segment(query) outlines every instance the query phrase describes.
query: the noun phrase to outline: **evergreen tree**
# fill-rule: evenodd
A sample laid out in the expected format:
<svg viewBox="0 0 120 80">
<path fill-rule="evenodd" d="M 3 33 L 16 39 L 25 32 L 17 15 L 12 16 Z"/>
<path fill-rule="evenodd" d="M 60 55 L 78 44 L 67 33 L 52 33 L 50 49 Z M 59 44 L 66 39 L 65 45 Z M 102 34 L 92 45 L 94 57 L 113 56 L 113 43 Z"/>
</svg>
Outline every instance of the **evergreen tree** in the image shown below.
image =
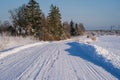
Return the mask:
<svg viewBox="0 0 120 80">
<path fill-rule="evenodd" d="M 26 5 L 21 6 L 23 7 L 19 7 L 19 8 L 12 11 L 12 10 L 8 12 L 10 12 L 13 23 L 14 26 L 17 27 L 19 26 L 21 29 L 21 27 L 27 30 L 27 34 L 30 35 L 30 34 L 36 36 L 34 37 L 40 38 L 41 30 L 41 11 L 39 7 L 39 4 L 34 0 L 29 0 L 29 3 Z"/>
<path fill-rule="evenodd" d="M 72 20 L 70 23 L 71 31 L 71 35 L 74 36 L 75 34 L 74 22 Z"/>
<path fill-rule="evenodd" d="M 79 35 L 79 28 L 77 22 L 75 25 L 75 35 Z"/>
<path fill-rule="evenodd" d="M 51 5 L 50 12 L 48 18 L 49 32 L 54 40 L 58 40 L 62 39 L 63 35 L 63 28 L 61 22 L 61 15 L 58 7 Z"/>
<path fill-rule="evenodd" d="M 83 34 L 85 31 L 85 29 L 82 23 L 81 22 L 78 26 L 78 23 L 75 24 L 72 20 L 70 23 L 71 30 L 71 34 L 72 36 L 83 35 Z"/>
<path fill-rule="evenodd" d="M 25 12 L 26 10 L 26 19 L 28 22 L 28 26 L 29 30 L 33 33 L 35 37 L 39 37 L 40 39 L 41 34 L 40 33 L 42 32 L 40 32 L 42 28 L 41 23 L 41 13 L 42 13 L 40 9 L 39 4 L 34 0 L 30 0 L 27 6 L 26 7 Z"/>
</svg>

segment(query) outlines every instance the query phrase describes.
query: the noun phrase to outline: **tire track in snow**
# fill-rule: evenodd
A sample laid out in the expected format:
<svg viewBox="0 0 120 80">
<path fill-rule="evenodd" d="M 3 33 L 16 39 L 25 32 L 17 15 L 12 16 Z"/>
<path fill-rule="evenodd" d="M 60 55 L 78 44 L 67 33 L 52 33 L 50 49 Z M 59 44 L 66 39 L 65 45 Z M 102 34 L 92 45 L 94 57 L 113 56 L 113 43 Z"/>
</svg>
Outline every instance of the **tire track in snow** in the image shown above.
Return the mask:
<svg viewBox="0 0 120 80">
<path fill-rule="evenodd" d="M 48 48 L 49 45 L 47 45 L 46 47 L 44 47 L 45 48 L 40 50 L 40 52 L 42 55 L 39 56 L 38 59 L 35 61 L 35 63 L 33 63 L 32 67 L 28 68 L 28 70 L 27 69 L 25 73 L 23 73 L 23 76 L 22 75 L 20 80 L 23 80 L 23 79 L 26 80 L 26 79 L 33 79 L 34 80 L 42 69 L 45 64 L 45 62 L 48 60 L 44 60 L 47 59 L 47 56 L 43 56 L 48 54 L 45 54 L 47 52 L 46 48 Z M 25 74 L 26 76 L 24 76 Z M 40 58 L 40 57 L 42 57 Z M 44 52 L 44 53 L 43 52 Z M 48 55 L 49 55 L 49 54 Z M 22 78 L 23 77 L 23 78 Z"/>
<path fill-rule="evenodd" d="M 67 59 L 69 59 L 70 65 L 71 66 L 75 76 L 76 76 L 77 79 L 75 80 L 85 80 L 85 77 L 84 76 L 86 75 L 82 74 L 78 74 L 78 69 L 79 69 L 81 70 L 79 71 L 84 73 L 85 72 L 83 68 L 83 64 L 82 67 L 80 65 L 79 68 L 76 68 L 78 65 L 78 64 L 75 59 L 72 58 L 71 60 L 71 56 Z M 79 63 L 82 64 L 82 63 L 83 62 Z"/>
<path fill-rule="evenodd" d="M 44 53 L 41 54 L 45 54 L 42 57 L 42 58 L 37 60 L 37 61 L 34 65 L 33 67 L 35 67 L 35 68 L 31 68 L 31 67 L 28 70 L 26 70 L 26 73 L 25 72 L 22 75 L 24 75 L 18 78 L 17 80 L 19 79 L 19 80 L 33 79 L 33 80 L 36 80 L 37 76 L 41 73 L 41 70 L 43 70 L 43 67 L 46 67 L 47 63 L 50 61 L 50 57 L 53 55 L 54 51 L 56 51 L 56 49 L 54 48 L 55 49 L 54 51 L 52 50 L 53 48 L 49 47 L 49 45 L 45 48 L 45 49 L 42 49 L 42 51 L 40 50 L 41 52 L 43 52 L 43 50 L 44 50 Z M 49 51 L 53 51 L 53 52 L 51 52 L 51 54 L 46 54 L 46 53 L 49 53 Z M 49 49 L 47 51 L 46 48 L 48 48 L 49 47 Z M 48 55 L 48 56 L 45 56 L 45 55 Z M 35 64 L 37 64 L 36 66 Z M 29 72 L 29 71 L 31 71 Z M 45 60 L 46 59 L 46 60 Z M 45 71 L 44 71 L 45 72 Z M 30 74 L 31 73 L 31 74 Z M 44 73 L 43 73 L 44 74 Z M 41 80 L 41 79 L 40 80 Z"/>
<path fill-rule="evenodd" d="M 40 51 L 39 49 L 38 55 L 32 64 L 19 76 L 17 80 L 24 80 L 21 78 L 25 75 L 27 76 L 24 76 L 29 78 L 29 76 L 33 74 L 30 73 L 36 72 L 33 70 L 37 69 L 37 68 L 40 64 L 40 63 L 44 63 L 43 59 L 44 61 L 43 57 L 42 59 L 43 55 L 42 57 L 43 53 L 40 53 L 44 51 L 44 47 L 45 49 L 46 47 L 45 45 L 43 48 L 42 47 Z M 37 64 L 37 65 L 36 66 L 36 64 Z M 43 64 L 41 64 L 41 65 L 42 65 Z M 39 69 L 39 68 L 38 67 L 38 69 Z M 41 69 L 41 68 L 40 67 L 40 69 Z"/>
<path fill-rule="evenodd" d="M 40 80 L 48 79 L 49 78 L 49 74 L 48 73 L 52 70 L 57 59 L 58 53 L 58 49 L 56 43 L 55 46 L 54 45 L 52 49 L 54 49 L 51 53 L 51 54 L 48 58 L 46 63 L 42 71 L 40 72 L 43 74 L 39 74 L 39 77 L 38 75 L 37 80 L 41 79 Z"/>
<path fill-rule="evenodd" d="M 1 71 L 1 68 L 2 67 L 7 67 L 9 65 L 10 66 L 11 65 L 12 66 L 19 62 L 21 60 L 27 57 L 28 57 L 28 54 L 30 57 L 31 53 L 33 56 L 33 52 L 32 54 L 30 50 L 29 52 L 29 49 L 25 49 L 27 50 L 22 50 L 22 54 L 20 53 L 21 54 L 20 56 L 18 52 L 18 54 L 14 54 L 7 57 L 1 60 L 0 60 L 2 63 L 5 62 L 4 65 L 3 63 L 1 67 L 0 68 Z M 34 49 L 30 48 L 31 49 L 34 51 L 39 52 L 39 50 L 36 51 L 37 48 L 32 48 Z M 44 47 L 43 45 L 41 48 Z M 4 61 L 6 60 L 7 62 Z M 14 57 L 13 58 L 13 56 L 14 56 Z M 15 61 L 15 59 L 16 59 L 16 60 Z M 7 60 L 8 60 L 9 61 L 7 61 Z"/>
<path fill-rule="evenodd" d="M 36 80 L 36 79 L 38 80 L 41 79 L 42 80 L 42 79 L 45 79 L 43 78 L 45 74 L 45 72 L 48 72 L 49 71 L 49 66 L 51 68 L 51 65 L 49 65 L 50 60 L 51 61 L 51 57 L 54 55 L 54 52 L 56 52 L 56 48 L 54 48 L 54 50 L 52 50 L 53 48 L 51 48 L 51 50 L 49 50 L 46 53 L 49 53 L 49 51 L 51 51 L 52 50 L 52 51 L 48 58 L 47 57 L 44 63 L 42 71 L 39 71 L 38 74 L 35 77 L 34 80 Z M 42 77 L 41 78 L 39 78 L 39 75 L 42 75 Z M 48 70 L 47 70 L 48 69 Z M 38 79 L 37 78 L 38 78 Z"/>
<path fill-rule="evenodd" d="M 13 60 L 12 64 L 13 63 L 15 64 L 11 66 L 6 64 L 7 65 L 5 69 L 3 65 L 2 68 L 3 66 L 3 70 L 6 70 L 4 72 L 1 70 L 0 73 L 1 71 L 4 73 L 1 73 L 0 75 L 3 75 L 3 76 L 0 77 L 0 80 L 6 80 L 11 80 L 18 77 L 16 76 L 20 76 L 18 75 L 22 74 L 23 71 L 27 69 L 36 58 L 38 55 L 36 55 L 31 52 L 29 53 L 25 53 L 28 55 L 24 55 L 24 53 L 21 54 L 19 53 L 11 55 L 10 54 L 10 58 L 8 55 L 9 60 L 8 63 L 10 60 Z M 31 49 L 34 49 L 34 52 L 37 53 L 40 51 L 35 49 L 38 49 L 38 47 L 34 48 Z M 7 76 L 8 75 L 13 75 L 11 76 L 10 77 L 9 79 L 6 77 L 5 78 L 5 74 Z M 17 58 L 15 59 L 14 60 L 14 55 L 17 55 L 18 58 L 17 60 Z M 39 48 L 43 48 L 46 46 L 43 46 Z M 21 69 L 19 72 L 17 72 L 16 71 L 18 70 Z M 6 74 L 5 72 L 9 73 L 10 74 Z M 15 72 L 17 73 L 15 73 L 14 75 L 14 71 Z M 1 77 L 4 78 L 2 79 L 1 78 Z M 28 57 L 23 57 L 26 56 Z M 23 67 L 24 65 L 24 69 Z M 12 59 L 11 58 L 12 56 Z M 4 62 L 5 64 L 5 61 Z"/>
</svg>

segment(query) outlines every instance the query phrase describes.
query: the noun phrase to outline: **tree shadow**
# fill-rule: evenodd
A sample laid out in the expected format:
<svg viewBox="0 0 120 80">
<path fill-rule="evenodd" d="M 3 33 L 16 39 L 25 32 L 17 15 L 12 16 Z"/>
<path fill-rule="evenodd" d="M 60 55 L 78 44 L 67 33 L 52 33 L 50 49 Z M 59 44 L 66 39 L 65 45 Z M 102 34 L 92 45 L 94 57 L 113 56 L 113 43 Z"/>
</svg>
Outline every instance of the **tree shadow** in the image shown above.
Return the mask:
<svg viewBox="0 0 120 80">
<path fill-rule="evenodd" d="M 65 51 L 69 52 L 69 55 L 74 56 L 76 56 L 88 61 L 96 65 L 101 67 L 106 70 L 106 71 L 110 73 L 117 78 L 120 79 L 120 69 L 115 67 L 114 67 L 112 63 L 109 62 L 111 61 L 106 61 L 106 60 L 103 56 L 96 54 L 96 50 L 93 46 L 85 44 L 81 44 L 76 42 L 69 42 L 71 43 L 67 43 L 65 44 L 70 46 L 70 48 L 65 50 Z"/>
<path fill-rule="evenodd" d="M 14 47 L 2 50 L 0 52 L 4 52 L 15 49 L 16 48 L 20 47 L 21 46 L 16 46 Z"/>
</svg>

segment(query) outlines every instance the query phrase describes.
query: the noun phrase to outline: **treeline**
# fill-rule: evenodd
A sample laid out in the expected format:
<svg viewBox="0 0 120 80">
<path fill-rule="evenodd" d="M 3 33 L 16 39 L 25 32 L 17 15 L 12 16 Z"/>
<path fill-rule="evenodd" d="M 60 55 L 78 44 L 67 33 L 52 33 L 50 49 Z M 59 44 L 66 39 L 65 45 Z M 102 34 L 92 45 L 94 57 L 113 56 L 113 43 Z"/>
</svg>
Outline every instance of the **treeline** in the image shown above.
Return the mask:
<svg viewBox="0 0 120 80">
<path fill-rule="evenodd" d="M 61 40 L 69 38 L 72 36 L 81 35 L 84 33 L 85 29 L 83 25 L 83 24 L 74 23 L 72 20 L 69 24 L 69 22 L 63 22 L 62 24 L 61 19 L 61 14 L 59 8 L 57 6 L 51 5 L 50 10 L 48 14 L 48 16 L 45 16 L 41 9 L 40 8 L 39 4 L 34 0 L 29 0 L 28 4 L 25 5 L 25 4 L 18 8 L 13 10 L 10 10 L 9 12 L 11 16 L 13 27 L 11 27 L 9 31 L 11 31 L 11 35 L 21 35 L 25 36 L 29 35 L 33 36 L 37 39 L 46 41 L 47 40 Z"/>
</svg>

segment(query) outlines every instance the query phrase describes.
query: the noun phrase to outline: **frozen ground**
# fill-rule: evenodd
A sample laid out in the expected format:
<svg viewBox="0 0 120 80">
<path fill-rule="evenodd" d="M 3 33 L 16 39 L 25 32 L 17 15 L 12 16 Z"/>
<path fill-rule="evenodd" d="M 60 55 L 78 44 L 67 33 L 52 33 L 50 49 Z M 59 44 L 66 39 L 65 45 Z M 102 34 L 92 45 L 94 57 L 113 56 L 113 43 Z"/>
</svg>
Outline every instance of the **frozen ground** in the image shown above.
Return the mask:
<svg viewBox="0 0 120 80">
<path fill-rule="evenodd" d="M 0 55 L 1 57 L 0 60 L 0 80 L 119 80 L 120 78 L 120 68 L 116 65 L 114 65 L 111 61 L 114 59 L 108 60 L 106 56 L 103 55 L 109 52 L 106 47 L 106 49 L 105 49 L 97 43 L 103 42 L 99 40 L 102 39 L 103 38 L 97 39 L 98 41 L 94 42 L 85 38 L 86 37 L 82 37 L 79 43 L 77 39 L 71 40 L 62 41 L 56 42 L 41 42 L 25 46 L 19 47 L 13 49 L 13 53 L 11 50 L 3 52 L 2 51 Z M 6 55 L 5 56 L 1 56 L 1 55 L 4 55 Z M 18 51 L 16 50 L 17 48 L 18 50 Z M 10 52 L 12 53 L 10 54 L 9 55 Z M 120 63 L 117 64 L 120 65 Z M 104 42 L 104 37 L 103 40 Z M 89 40 L 89 45 L 88 43 Z M 8 55 L 6 56 L 7 53 Z"/>
</svg>

